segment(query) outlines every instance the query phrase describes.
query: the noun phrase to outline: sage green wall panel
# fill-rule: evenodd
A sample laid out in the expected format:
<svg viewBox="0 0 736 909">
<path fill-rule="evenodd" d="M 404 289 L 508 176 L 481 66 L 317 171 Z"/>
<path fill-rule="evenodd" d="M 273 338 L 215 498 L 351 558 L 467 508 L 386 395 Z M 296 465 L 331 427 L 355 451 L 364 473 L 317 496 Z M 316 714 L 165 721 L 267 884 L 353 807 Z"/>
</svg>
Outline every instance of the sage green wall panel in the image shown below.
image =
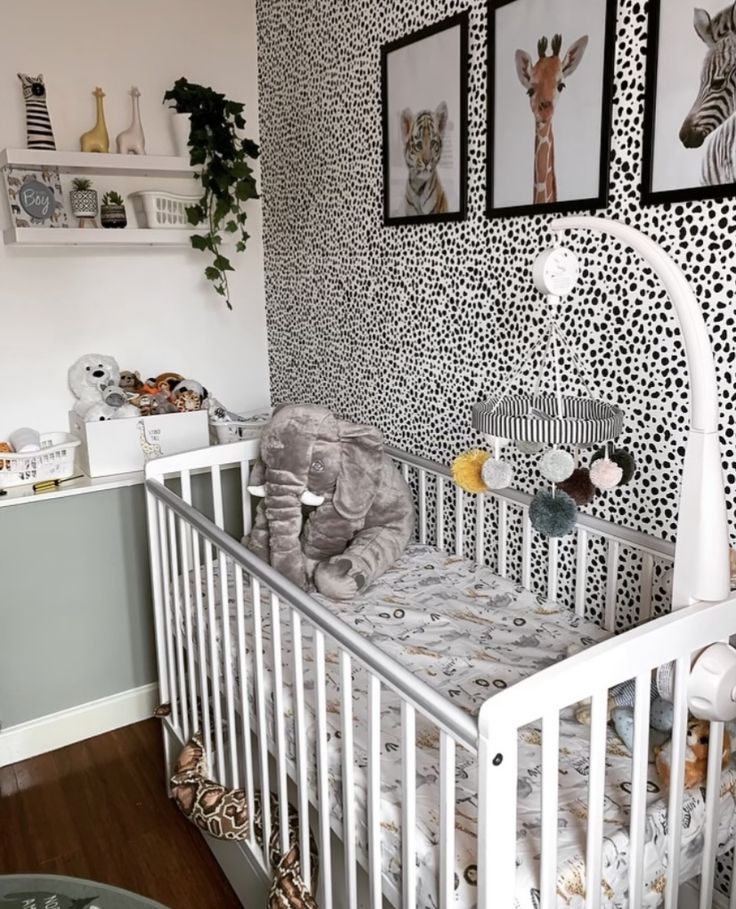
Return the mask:
<svg viewBox="0 0 736 909">
<path fill-rule="evenodd" d="M 0 509 L 0 722 L 3 728 L 150 683 L 156 679 L 154 635 L 143 488 L 139 486 L 14 506 Z"/>
</svg>

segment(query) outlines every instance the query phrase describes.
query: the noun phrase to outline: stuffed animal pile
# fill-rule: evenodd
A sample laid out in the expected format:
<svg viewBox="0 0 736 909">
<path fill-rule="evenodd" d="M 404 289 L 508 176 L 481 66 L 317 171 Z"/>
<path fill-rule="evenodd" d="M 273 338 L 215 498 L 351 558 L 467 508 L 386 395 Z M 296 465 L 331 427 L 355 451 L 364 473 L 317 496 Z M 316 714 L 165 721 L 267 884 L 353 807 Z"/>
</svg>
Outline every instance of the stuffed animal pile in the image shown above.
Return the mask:
<svg viewBox="0 0 736 909">
<path fill-rule="evenodd" d="M 196 411 L 209 408 L 209 394 L 203 385 L 176 372 L 164 372 L 143 382 L 139 372 L 128 370 L 121 371 L 115 359 L 109 356 L 96 354 L 85 354 L 70 367 L 68 375 L 69 385 L 75 397 L 74 411 L 87 422 Z"/>
</svg>

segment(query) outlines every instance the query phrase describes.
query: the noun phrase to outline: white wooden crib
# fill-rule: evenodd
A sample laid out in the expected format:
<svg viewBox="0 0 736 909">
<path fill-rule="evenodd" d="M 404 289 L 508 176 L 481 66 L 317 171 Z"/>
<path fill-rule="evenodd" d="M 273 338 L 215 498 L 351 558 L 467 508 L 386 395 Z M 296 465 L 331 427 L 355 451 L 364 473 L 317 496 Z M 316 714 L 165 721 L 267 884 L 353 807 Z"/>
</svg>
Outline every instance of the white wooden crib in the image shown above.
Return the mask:
<svg viewBox="0 0 736 909">
<path fill-rule="evenodd" d="M 583 649 L 488 695 L 484 688 L 471 710 L 458 705 L 452 683 L 437 676 L 430 657 L 422 671 L 412 670 L 412 646 L 364 635 L 350 604 L 330 604 L 301 591 L 245 549 L 238 538 L 251 527 L 251 501 L 246 489 L 258 443 L 241 442 L 151 461 L 146 482 L 161 702 L 172 705 L 164 724 L 167 771 L 190 734 L 202 729 L 213 776 L 227 785 L 243 787 L 252 805 L 254 791 L 277 793 L 282 849 L 287 848 L 287 805 L 297 807 L 305 879 L 309 880 L 309 826 L 316 836 L 320 863 L 317 900 L 322 909 L 383 906 L 499 909 L 569 906 L 736 906 L 736 886 L 729 897 L 713 891 L 717 856 L 729 860 L 736 830 L 736 775 L 719 764 L 725 724 L 712 722 L 707 780 L 702 791 L 654 791 L 648 744 L 651 670 L 675 661 L 672 780 L 683 779 L 690 667 L 701 650 L 736 633 L 736 603 L 704 569 L 706 561 L 720 569 L 724 552 L 704 556 L 628 529 L 582 514 L 573 534 L 561 541 L 542 540 L 530 527 L 527 495 L 511 490 L 482 497 L 469 497 L 451 484 L 448 468 L 399 451 L 389 451 L 417 494 L 417 543 L 408 557 L 439 585 L 444 574 L 471 606 L 475 599 L 509 602 L 521 629 L 528 611 L 582 629 Z M 251 831 L 243 844 L 210 842 L 245 906 L 261 905 L 270 876 L 267 851 Z M 608 689 L 636 678 L 635 739 L 631 756 L 616 749 L 607 722 Z M 683 502 L 712 488 L 712 464 L 700 455 L 686 466 Z M 380 602 L 390 602 L 407 575 L 400 566 L 387 577 Z M 591 698 L 591 726 L 573 725 L 572 706 Z M 222 489 L 237 479 L 237 517 Z M 702 533 L 714 518 L 706 509 L 692 515 Z M 462 638 L 436 659 L 466 655 Z M 696 601 L 702 576 L 712 602 Z M 625 795 L 612 809 L 612 778 Z M 264 838 L 267 843 L 271 819 L 264 799 Z M 427 603 L 427 591 L 401 602 Z M 673 573 L 678 609 L 671 611 Z M 715 547 L 728 546 L 716 533 Z"/>
</svg>

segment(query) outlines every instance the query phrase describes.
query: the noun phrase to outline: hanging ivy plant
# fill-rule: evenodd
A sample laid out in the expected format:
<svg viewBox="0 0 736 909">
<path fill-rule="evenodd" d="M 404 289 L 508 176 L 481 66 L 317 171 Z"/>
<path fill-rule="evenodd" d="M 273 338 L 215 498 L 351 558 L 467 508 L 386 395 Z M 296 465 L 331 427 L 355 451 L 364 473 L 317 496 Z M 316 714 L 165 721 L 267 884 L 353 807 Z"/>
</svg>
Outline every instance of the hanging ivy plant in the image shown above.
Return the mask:
<svg viewBox="0 0 736 909">
<path fill-rule="evenodd" d="M 248 200 L 259 198 L 255 180 L 249 161 L 259 157 L 259 147 L 254 141 L 240 136 L 246 122 L 243 116 L 244 105 L 228 99 L 211 88 L 190 82 L 182 76 L 164 96 L 164 103 L 169 102 L 178 113 L 189 114 L 191 119 L 189 142 L 191 164 L 199 169 L 195 177 L 201 181 L 203 194 L 198 203 L 186 209 L 190 224 L 205 224 L 206 233 L 192 235 L 191 243 L 194 248 L 211 254 L 214 262 L 205 269 L 206 276 L 231 309 L 228 279 L 228 273 L 234 270 L 229 258 L 222 253 L 223 235 L 229 235 L 239 252 L 244 252 L 249 236 L 245 228 L 247 217 L 245 206 Z"/>
</svg>

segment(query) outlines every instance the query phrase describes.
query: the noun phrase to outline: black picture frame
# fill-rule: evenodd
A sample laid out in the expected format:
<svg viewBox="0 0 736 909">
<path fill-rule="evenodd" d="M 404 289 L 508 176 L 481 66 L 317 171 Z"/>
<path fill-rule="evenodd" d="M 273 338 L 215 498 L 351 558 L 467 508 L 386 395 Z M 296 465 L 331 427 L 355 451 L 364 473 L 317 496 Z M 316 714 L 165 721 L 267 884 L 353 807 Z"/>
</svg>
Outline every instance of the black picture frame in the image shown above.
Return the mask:
<svg viewBox="0 0 736 909">
<path fill-rule="evenodd" d="M 617 0 L 584 0 L 587 5 L 598 2 L 604 7 L 604 39 L 601 90 L 600 157 L 598 171 L 598 190 L 597 195 L 546 203 L 527 203 L 496 205 L 494 198 L 494 186 L 496 153 L 495 130 L 497 108 L 495 90 L 496 43 L 497 39 L 496 16 L 497 11 L 513 3 L 529 2 L 529 0 L 487 0 L 488 41 L 487 50 L 487 103 L 486 216 L 492 219 L 543 214 L 558 214 L 605 209 L 608 204 L 610 183 L 609 178 L 616 28 Z M 544 0 L 546 10 L 556 1 Z"/>
<path fill-rule="evenodd" d="M 658 92 L 660 57 L 660 34 L 662 23 L 662 13 L 661 0 L 649 0 L 647 43 L 647 59 L 644 124 L 641 198 L 642 205 L 650 205 L 725 198 L 736 195 L 736 182 L 727 182 L 710 185 L 694 185 L 671 189 L 655 190 L 655 153 L 657 109 L 659 100 Z M 693 6 L 682 7 L 681 12 L 684 17 L 683 27 L 696 38 L 693 26 Z M 693 85 L 691 92 L 692 102 L 696 99 L 699 85 Z M 678 56 L 678 65 L 682 65 L 682 58 Z M 706 147 L 705 142 L 702 147 L 704 155 Z M 706 52 L 703 44 L 703 58 Z"/>
<path fill-rule="evenodd" d="M 383 200 L 383 226 L 394 226 L 461 221 L 467 218 L 468 166 L 468 101 L 469 79 L 469 12 L 466 10 L 420 30 L 385 44 L 381 48 L 381 102 L 382 136 Z M 450 29 L 459 29 L 459 74 L 460 96 L 458 100 L 459 108 L 459 135 L 458 206 L 457 210 L 425 215 L 399 215 L 392 212 L 389 135 L 389 107 L 390 93 L 388 63 L 391 54 Z"/>
</svg>

